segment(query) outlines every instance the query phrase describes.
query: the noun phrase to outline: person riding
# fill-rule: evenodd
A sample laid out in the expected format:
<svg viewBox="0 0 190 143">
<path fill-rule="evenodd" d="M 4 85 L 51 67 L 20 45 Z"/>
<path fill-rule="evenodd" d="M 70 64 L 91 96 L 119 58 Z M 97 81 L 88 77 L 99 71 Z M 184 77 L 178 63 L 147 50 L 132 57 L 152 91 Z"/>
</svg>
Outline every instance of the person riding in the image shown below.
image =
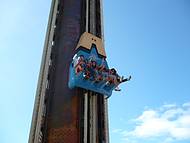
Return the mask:
<svg viewBox="0 0 190 143">
<path fill-rule="evenodd" d="M 95 81 L 98 82 L 99 82 L 105 79 L 106 73 L 105 75 L 106 69 L 106 63 L 105 58 L 102 58 L 102 60 L 100 66 L 98 66 L 96 67 L 97 73 Z"/>
<path fill-rule="evenodd" d="M 77 58 L 74 64 L 75 69 L 75 73 L 78 74 L 83 71 L 84 71 L 85 65 L 85 60 L 83 55 L 81 55 L 78 57 Z"/>
<path fill-rule="evenodd" d="M 123 75 L 121 78 L 118 74 L 117 72 L 113 67 L 111 70 L 110 68 L 110 72 L 111 76 L 110 74 L 108 78 L 108 83 L 111 84 L 112 84 L 112 83 L 116 86 L 115 91 L 121 91 L 121 89 L 119 89 L 118 85 L 122 83 L 130 80 L 131 78 L 131 76 L 128 77 L 130 78 L 126 78 L 124 79 Z"/>
<path fill-rule="evenodd" d="M 95 78 L 96 72 L 95 71 L 97 66 L 95 61 L 91 59 L 90 59 L 86 61 L 86 66 L 85 70 L 84 75 L 83 75 L 85 79 L 87 79 L 94 80 Z"/>
<path fill-rule="evenodd" d="M 94 81 L 97 74 L 97 65 L 96 61 L 92 60 L 91 62 L 90 60 L 90 68 L 89 69 L 91 77 L 90 80 Z"/>
<path fill-rule="evenodd" d="M 107 80 L 106 84 L 109 85 L 114 84 L 115 76 L 115 72 L 114 74 L 115 70 L 114 68 L 111 69 L 110 70 L 109 68 L 107 77 L 106 82 Z"/>
<path fill-rule="evenodd" d="M 85 79 L 89 79 L 91 75 L 90 74 L 90 67 L 91 65 L 89 61 L 88 60 L 87 58 L 85 61 L 86 64 L 83 76 Z"/>
</svg>

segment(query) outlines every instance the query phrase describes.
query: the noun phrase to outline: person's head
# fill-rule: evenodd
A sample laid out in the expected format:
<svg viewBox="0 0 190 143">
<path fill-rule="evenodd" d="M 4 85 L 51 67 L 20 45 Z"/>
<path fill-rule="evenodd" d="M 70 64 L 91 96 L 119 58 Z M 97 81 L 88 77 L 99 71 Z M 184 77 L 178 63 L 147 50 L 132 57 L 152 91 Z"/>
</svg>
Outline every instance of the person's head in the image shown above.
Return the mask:
<svg viewBox="0 0 190 143">
<path fill-rule="evenodd" d="M 105 72 L 107 72 L 107 70 L 105 66 L 102 71 Z"/>
<path fill-rule="evenodd" d="M 92 66 L 95 67 L 96 67 L 96 62 L 94 61 L 90 61 L 92 62 Z"/>
<path fill-rule="evenodd" d="M 81 57 L 79 58 L 84 59 L 84 56 L 82 55 L 79 56 Z"/>
<path fill-rule="evenodd" d="M 85 60 L 83 55 L 78 56 L 80 57 L 80 59 L 79 57 L 80 61 L 84 61 Z"/>
<path fill-rule="evenodd" d="M 103 56 L 102 61 L 105 61 L 107 59 L 104 57 Z"/>
<path fill-rule="evenodd" d="M 116 73 L 116 71 L 113 67 L 111 70 L 111 74 L 115 75 Z"/>
</svg>

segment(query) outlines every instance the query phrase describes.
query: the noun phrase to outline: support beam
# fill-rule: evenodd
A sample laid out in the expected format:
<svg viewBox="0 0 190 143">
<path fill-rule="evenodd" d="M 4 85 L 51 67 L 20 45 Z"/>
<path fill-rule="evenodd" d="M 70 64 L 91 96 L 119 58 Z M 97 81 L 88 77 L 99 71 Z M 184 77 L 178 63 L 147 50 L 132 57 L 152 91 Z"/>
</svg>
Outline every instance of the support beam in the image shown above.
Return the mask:
<svg viewBox="0 0 190 143">
<path fill-rule="evenodd" d="M 37 143 L 41 135 L 40 131 L 42 118 L 44 106 L 44 100 L 46 87 L 48 71 L 49 69 L 49 64 L 50 56 L 52 45 L 53 38 L 55 27 L 54 28 L 57 14 L 58 0 L 52 0 L 52 2 L 49 17 L 48 26 L 45 41 L 42 58 L 40 72 L 38 80 L 38 84 L 36 94 L 33 112 L 32 120 L 29 138 L 29 143 Z"/>
</svg>

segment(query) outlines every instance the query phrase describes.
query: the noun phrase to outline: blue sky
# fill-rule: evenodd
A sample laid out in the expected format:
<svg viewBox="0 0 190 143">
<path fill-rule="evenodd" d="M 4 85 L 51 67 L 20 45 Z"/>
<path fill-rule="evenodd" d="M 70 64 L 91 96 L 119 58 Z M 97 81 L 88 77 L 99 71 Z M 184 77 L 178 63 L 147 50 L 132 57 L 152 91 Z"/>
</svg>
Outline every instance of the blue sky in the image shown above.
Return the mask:
<svg viewBox="0 0 190 143">
<path fill-rule="evenodd" d="M 109 98 L 109 113 L 110 139 L 111 143 L 186 143 L 190 142 L 190 75 L 190 26 L 190 0 L 122 0 L 118 1 L 110 0 L 104 0 L 104 8 L 105 38 L 106 50 L 110 67 L 115 67 L 122 75 L 132 75 L 132 79 L 129 83 L 121 85 L 122 92 L 114 92 L 111 98 Z M 1 91 L 0 110 L 0 143 L 23 143 L 27 142 L 30 126 L 40 64 L 50 6 L 50 0 L 33 1 L 27 0 L 18 0 L 12 1 L 0 0 L 0 43 L 0 87 Z"/>
</svg>

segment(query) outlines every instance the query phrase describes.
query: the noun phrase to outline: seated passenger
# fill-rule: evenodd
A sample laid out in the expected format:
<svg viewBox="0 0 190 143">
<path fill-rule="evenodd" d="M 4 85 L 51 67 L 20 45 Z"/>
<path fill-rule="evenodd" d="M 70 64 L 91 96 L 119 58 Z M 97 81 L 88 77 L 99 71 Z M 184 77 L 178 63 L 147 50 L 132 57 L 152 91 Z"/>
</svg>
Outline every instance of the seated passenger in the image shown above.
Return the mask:
<svg viewBox="0 0 190 143">
<path fill-rule="evenodd" d="M 83 55 L 80 55 L 76 60 L 74 64 L 75 72 L 77 74 L 84 70 L 85 66 L 85 62 L 84 57 Z"/>
<path fill-rule="evenodd" d="M 89 69 L 91 77 L 90 79 L 93 80 L 95 80 L 95 78 L 97 74 L 97 65 L 96 61 L 92 61 L 94 60 L 90 61 L 90 68 Z"/>
<path fill-rule="evenodd" d="M 123 76 L 121 78 L 117 73 L 117 71 L 113 68 L 109 71 L 111 71 L 111 76 L 112 74 L 111 78 L 111 82 L 116 86 L 115 91 L 121 91 L 121 89 L 119 89 L 118 85 L 121 83 L 128 81 L 132 78 L 131 77 L 130 75 L 129 78 L 125 78 L 125 80 Z"/>
<path fill-rule="evenodd" d="M 86 60 L 86 64 L 83 76 L 85 79 L 89 79 L 90 77 L 90 72 L 89 67 L 90 69 L 90 64 L 88 60 Z"/>
<path fill-rule="evenodd" d="M 91 78 L 92 81 L 92 77 L 93 79 L 95 75 L 95 71 L 94 73 L 96 66 L 96 62 L 91 60 L 92 59 L 86 61 L 86 65 L 84 73 L 84 75 L 83 75 L 85 79 L 87 79 Z"/>
<path fill-rule="evenodd" d="M 128 77 L 130 78 L 126 78 L 124 79 L 123 75 L 121 78 L 120 75 L 117 79 L 118 84 L 115 89 L 115 91 L 121 91 L 121 89 L 119 89 L 118 85 L 122 83 L 130 80 L 131 78 L 131 76 Z"/>
<path fill-rule="evenodd" d="M 103 69 L 99 69 L 99 67 L 97 67 L 96 70 L 96 76 L 95 81 L 98 82 L 102 81 L 103 79 Z"/>
<path fill-rule="evenodd" d="M 106 63 L 105 58 L 102 58 L 101 64 L 98 68 L 99 71 L 103 71 L 105 69 Z"/>
<path fill-rule="evenodd" d="M 109 73 L 109 69 L 103 68 L 102 71 L 102 77 L 103 79 L 102 80 L 106 82 L 107 82 L 108 77 Z"/>
<path fill-rule="evenodd" d="M 108 75 L 106 80 L 107 80 L 106 84 L 109 85 L 114 84 L 116 79 L 115 73 L 115 69 L 111 68 L 113 69 L 108 70 Z"/>
<path fill-rule="evenodd" d="M 103 78 L 101 74 L 98 74 L 95 79 L 95 82 L 99 82 L 103 80 Z"/>
<path fill-rule="evenodd" d="M 114 75 L 114 85 L 116 86 L 115 91 L 121 91 L 121 88 L 120 90 L 118 86 L 120 83 L 120 77 L 117 73 L 117 71 L 113 68 L 110 70 L 112 71 L 112 75 Z"/>
<path fill-rule="evenodd" d="M 106 71 L 106 63 L 105 58 L 102 58 L 102 60 L 100 66 L 98 66 L 96 67 L 97 73 L 96 79 L 94 79 L 98 82 L 104 80 L 106 75 L 105 73 Z"/>
</svg>

